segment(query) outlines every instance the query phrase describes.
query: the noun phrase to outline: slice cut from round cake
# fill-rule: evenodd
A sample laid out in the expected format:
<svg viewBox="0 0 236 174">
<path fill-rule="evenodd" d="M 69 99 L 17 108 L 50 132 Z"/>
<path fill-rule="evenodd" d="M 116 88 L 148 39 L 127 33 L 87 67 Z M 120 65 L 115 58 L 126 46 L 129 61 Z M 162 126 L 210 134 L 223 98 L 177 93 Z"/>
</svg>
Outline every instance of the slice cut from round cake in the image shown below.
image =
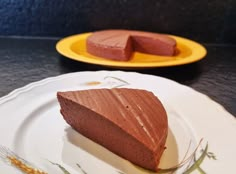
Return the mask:
<svg viewBox="0 0 236 174">
<path fill-rule="evenodd" d="M 58 92 L 57 97 L 61 107 L 61 113 L 68 124 L 77 131 L 86 137 L 103 146 L 112 152 L 122 157 L 139 166 L 153 171 L 157 171 L 161 156 L 165 148 L 165 144 L 168 132 L 168 123 L 166 111 L 158 98 L 151 92 L 145 90 L 122 88 L 115 88 L 111 89 L 96 89 L 62 92 Z"/>
</svg>

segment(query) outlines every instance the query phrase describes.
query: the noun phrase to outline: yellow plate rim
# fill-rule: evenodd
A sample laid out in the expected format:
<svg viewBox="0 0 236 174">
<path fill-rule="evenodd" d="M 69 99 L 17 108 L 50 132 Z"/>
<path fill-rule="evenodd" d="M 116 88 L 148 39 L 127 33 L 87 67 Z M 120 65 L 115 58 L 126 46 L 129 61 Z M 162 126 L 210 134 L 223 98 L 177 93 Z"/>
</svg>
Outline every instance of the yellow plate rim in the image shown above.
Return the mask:
<svg viewBox="0 0 236 174">
<path fill-rule="evenodd" d="M 85 33 L 81 34 L 78 34 L 69 36 L 62 39 L 57 42 L 56 46 L 56 50 L 62 55 L 68 58 L 81 62 L 93 64 L 106 66 L 113 67 L 134 68 L 142 68 L 161 67 L 165 67 L 181 65 L 192 63 L 200 60 L 204 58 L 207 53 L 207 51 L 204 46 L 192 40 L 177 36 L 173 35 L 169 35 L 169 36 L 174 38 L 177 42 L 178 43 L 176 44 L 181 43 L 186 45 L 191 49 L 192 53 L 191 55 L 185 58 L 181 59 L 171 60 L 158 62 L 146 62 L 116 61 L 103 58 L 99 59 L 96 59 L 75 53 L 71 48 L 71 45 L 79 40 L 84 39 L 86 39 L 91 33 Z M 162 57 L 164 56 L 160 56 L 158 57 Z"/>
</svg>

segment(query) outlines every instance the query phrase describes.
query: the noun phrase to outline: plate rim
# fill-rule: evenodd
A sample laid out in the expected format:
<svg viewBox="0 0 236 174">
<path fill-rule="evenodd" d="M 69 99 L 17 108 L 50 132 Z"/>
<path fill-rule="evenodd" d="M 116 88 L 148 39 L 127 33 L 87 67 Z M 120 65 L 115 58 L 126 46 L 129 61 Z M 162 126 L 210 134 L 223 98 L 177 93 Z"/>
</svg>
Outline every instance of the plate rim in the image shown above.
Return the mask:
<svg viewBox="0 0 236 174">
<path fill-rule="evenodd" d="M 167 67 L 183 65 L 193 63 L 201 60 L 202 59 L 206 57 L 207 51 L 205 47 L 201 44 L 195 41 L 182 37 L 174 35 L 166 34 L 169 36 L 174 38 L 178 41 L 182 43 L 186 43 L 192 46 L 192 51 L 194 51 L 194 54 L 198 54 L 198 56 L 193 56 L 193 54 L 186 58 L 171 61 L 153 62 L 139 62 L 119 61 L 115 61 L 107 59 L 101 58 L 101 60 L 99 59 L 95 59 L 81 55 L 78 54 L 71 50 L 71 44 L 72 44 L 80 39 L 87 39 L 85 38 L 92 34 L 92 32 L 86 32 L 88 33 L 84 33 L 72 35 L 65 37 L 59 40 L 56 44 L 56 50 L 62 55 L 67 58 L 77 61 L 81 62 L 86 63 L 111 67 L 130 68 L 134 69 L 139 68 L 146 68 L 163 67 Z M 161 57 L 165 57 L 163 56 L 158 56 Z"/>
<path fill-rule="evenodd" d="M 213 102 L 215 107 L 217 107 L 218 110 L 226 113 L 226 115 L 223 115 L 226 120 L 229 121 L 234 121 L 235 124 L 236 122 L 236 121 L 235 117 L 225 110 L 221 105 L 217 103 L 206 95 L 201 93 L 190 87 L 179 83 L 170 79 L 165 78 L 163 77 L 135 72 L 115 71 L 111 71 L 101 70 L 99 71 L 85 71 L 69 73 L 43 79 L 42 80 L 30 83 L 29 84 L 15 90 L 14 90 L 7 95 L 0 98 L 0 106 L 6 102 L 10 101 L 11 100 L 25 92 L 27 92 L 32 89 L 39 86 L 44 85 L 48 83 L 52 82 L 73 76 L 73 77 L 77 75 L 77 74 L 86 73 L 98 73 L 96 72 L 105 73 L 125 73 L 141 75 L 147 76 L 151 76 L 156 78 L 160 78 L 162 80 L 166 80 L 171 83 L 173 83 L 186 90 L 191 90 L 191 92 L 193 92 L 201 96 L 201 97 L 208 98 L 206 99 L 211 101 L 209 102 Z"/>
<path fill-rule="evenodd" d="M 99 70 L 95 71 L 82 71 L 66 73 L 58 75 L 47 77 L 43 79 L 36 81 L 31 82 L 21 87 L 15 89 L 4 95 L 0 97 L 0 106 L 4 103 L 16 97 L 22 93 L 26 92 L 31 89 L 35 87 L 39 86 L 55 81 L 60 80 L 67 77 L 82 73 L 119 73 L 136 74 L 140 75 L 149 76 L 162 79 L 166 81 L 168 81 L 183 88 L 190 90 L 198 95 L 206 98 L 216 105 L 224 111 L 228 113 L 235 121 L 236 119 L 231 113 L 230 113 L 220 104 L 215 101 L 205 94 L 200 92 L 195 89 L 191 87 L 180 83 L 171 79 L 166 78 L 161 76 L 149 74 L 142 73 L 133 71 L 113 70 Z"/>
</svg>

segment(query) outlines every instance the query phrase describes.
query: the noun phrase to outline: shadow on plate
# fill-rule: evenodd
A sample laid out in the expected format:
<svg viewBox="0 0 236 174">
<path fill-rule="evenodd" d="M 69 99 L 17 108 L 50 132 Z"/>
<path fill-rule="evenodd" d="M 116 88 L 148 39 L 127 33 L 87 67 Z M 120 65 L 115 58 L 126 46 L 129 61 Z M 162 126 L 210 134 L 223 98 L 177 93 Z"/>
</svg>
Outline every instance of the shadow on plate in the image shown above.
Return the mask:
<svg viewBox="0 0 236 174">
<path fill-rule="evenodd" d="M 139 174 L 149 174 L 154 173 L 139 167 L 120 157 L 94 142 L 80 134 L 70 127 L 68 127 L 65 132 L 66 132 L 64 139 L 64 143 L 62 151 L 62 157 L 63 163 L 67 164 L 78 172 L 82 170 L 86 172 L 87 174 L 100 172 L 99 173 L 117 174 L 122 173 L 128 174 L 132 173 Z M 174 166 L 178 163 L 178 149 L 176 141 L 174 136 L 171 130 L 169 128 L 169 133 L 167 139 L 166 146 L 167 148 L 163 154 L 161 160 L 159 167 L 162 168 L 168 168 Z"/>
</svg>

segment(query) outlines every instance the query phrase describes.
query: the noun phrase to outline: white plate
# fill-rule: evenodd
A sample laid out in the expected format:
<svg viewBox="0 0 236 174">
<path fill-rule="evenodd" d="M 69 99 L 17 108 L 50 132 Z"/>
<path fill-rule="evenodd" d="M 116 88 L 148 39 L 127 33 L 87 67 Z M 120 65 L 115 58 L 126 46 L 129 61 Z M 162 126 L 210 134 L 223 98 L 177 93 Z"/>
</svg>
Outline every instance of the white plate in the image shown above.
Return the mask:
<svg viewBox="0 0 236 174">
<path fill-rule="evenodd" d="M 201 138 L 203 138 L 202 147 L 203 149 L 208 141 L 209 151 L 216 155 L 217 160 L 211 160 L 206 157 L 201 164 L 201 168 L 207 173 L 213 174 L 232 173 L 236 173 L 235 160 L 236 162 L 236 122 L 234 117 L 224 110 L 224 108 L 204 95 L 199 93 L 192 89 L 167 79 L 155 76 L 129 72 L 115 71 L 98 71 L 96 72 L 82 72 L 67 74 L 47 79 L 30 84 L 14 91 L 8 95 L 0 99 L 0 144 L 4 146 L 8 147 L 24 158 L 50 173 L 62 173 L 56 166 L 51 165 L 48 160 L 61 164 L 72 173 L 82 173 L 80 169 L 76 164 L 78 163 L 87 174 L 117 174 L 121 171 L 127 174 L 146 174 L 148 172 L 137 167 L 125 160 L 115 155 L 104 148 L 94 143 L 73 130 L 66 124 L 59 112 L 59 107 L 56 97 L 56 91 L 77 90 L 95 88 L 104 88 L 121 87 L 146 89 L 153 92 L 163 103 L 168 113 L 169 127 L 169 133 L 167 143 L 167 148 L 162 157 L 160 167 L 165 168 L 172 166 L 180 162 L 183 158 L 191 142 L 189 153 L 193 152 Z M 1 172 L 6 173 L 19 173 L 15 169 L 7 165 L 0 161 Z M 177 171 L 176 174 L 181 174 L 186 169 L 186 165 Z"/>
</svg>

